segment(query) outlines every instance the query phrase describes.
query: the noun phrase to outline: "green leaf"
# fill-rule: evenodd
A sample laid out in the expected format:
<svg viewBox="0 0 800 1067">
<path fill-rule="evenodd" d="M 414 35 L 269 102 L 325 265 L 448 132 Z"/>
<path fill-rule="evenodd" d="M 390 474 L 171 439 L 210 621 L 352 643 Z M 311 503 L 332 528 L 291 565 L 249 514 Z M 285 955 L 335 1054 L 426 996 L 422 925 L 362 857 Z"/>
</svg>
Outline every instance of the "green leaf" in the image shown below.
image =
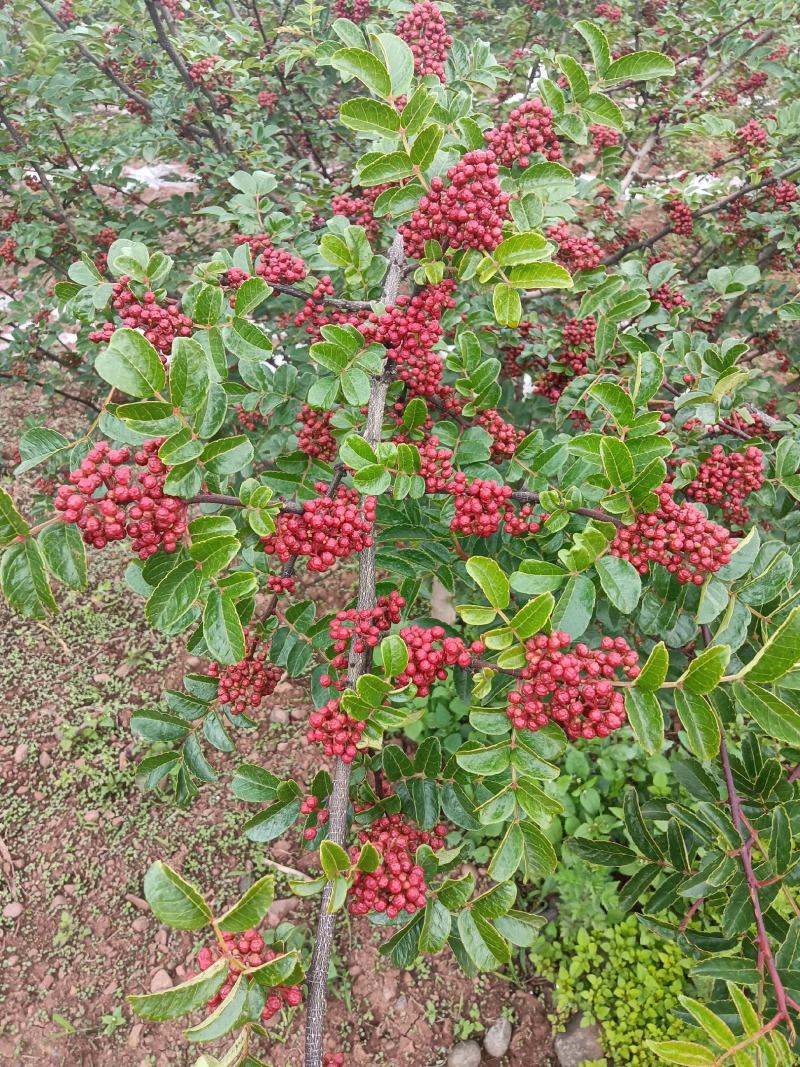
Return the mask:
<svg viewBox="0 0 800 1067">
<path fill-rule="evenodd" d="M 537 261 L 548 248 L 548 242 L 541 234 L 534 232 L 527 232 L 514 235 L 500 242 L 492 254 L 492 258 L 498 263 L 504 266 L 513 266 L 527 264 Z"/>
<path fill-rule="evenodd" d="M 480 588 L 489 603 L 497 610 L 504 610 L 508 607 L 510 600 L 510 589 L 509 580 L 495 560 L 480 556 L 472 556 L 465 564 L 467 572 Z"/>
<path fill-rule="evenodd" d="M 414 165 L 424 171 L 432 164 L 444 136 L 444 131 L 442 127 L 436 124 L 432 124 L 420 131 L 411 148 L 410 157 Z"/>
<path fill-rule="evenodd" d="M 694 1018 L 697 1022 L 720 1047 L 725 1049 L 733 1047 L 736 1043 L 737 1039 L 730 1027 L 706 1005 L 694 999 L 684 995 L 679 995 L 679 1001 L 683 1006 Z"/>
<path fill-rule="evenodd" d="M 193 561 L 186 561 L 171 569 L 154 589 L 145 605 L 145 616 L 152 627 L 167 633 L 173 632 L 173 627 L 184 619 L 197 598 L 202 582 L 202 576 Z"/>
<path fill-rule="evenodd" d="M 675 66 L 672 60 L 662 53 L 651 51 L 641 51 L 626 55 L 611 63 L 602 74 L 603 82 L 610 84 L 616 82 L 628 80 L 650 80 L 658 78 L 675 76 Z"/>
<path fill-rule="evenodd" d="M 149 868 L 144 879 L 144 895 L 153 912 L 160 921 L 172 928 L 186 930 L 197 930 L 209 924 L 212 912 L 197 888 L 183 879 L 179 874 L 161 861 L 156 861 Z"/>
<path fill-rule="evenodd" d="M 85 545 L 75 524 L 57 523 L 42 530 L 38 538 L 38 544 L 47 567 L 53 576 L 71 589 L 80 590 L 86 588 L 87 574 L 87 567 Z"/>
<path fill-rule="evenodd" d="M 732 694 L 745 713 L 751 716 L 765 733 L 795 747 L 800 747 L 800 713 L 792 707 L 764 688 L 746 683 L 736 682 L 732 687 Z"/>
<path fill-rule="evenodd" d="M 331 65 L 342 73 L 356 77 L 361 82 L 372 92 L 381 97 L 388 98 L 392 93 L 392 85 L 390 75 L 386 65 L 376 56 L 364 49 L 356 48 L 343 48 L 334 53 L 330 60 Z"/>
<path fill-rule="evenodd" d="M 512 268 L 509 276 L 511 284 L 525 290 L 557 288 L 571 288 L 573 284 L 572 277 L 565 268 L 557 264 L 549 262 L 538 262 L 517 266 Z"/>
<path fill-rule="evenodd" d="M 636 859 L 636 853 L 626 846 L 610 841 L 595 841 L 574 837 L 569 840 L 569 850 L 581 858 L 594 865 L 612 867 L 622 867 Z"/>
<path fill-rule="evenodd" d="M 730 659 L 731 651 L 728 645 L 713 645 L 704 650 L 692 660 L 684 673 L 678 681 L 689 693 L 698 694 L 706 693 L 716 688 L 724 674 L 725 669 Z"/>
<path fill-rule="evenodd" d="M 641 748 L 649 755 L 659 752 L 663 744 L 664 734 L 663 716 L 659 703 L 653 694 L 638 688 L 625 690 L 625 706 L 628 719 Z"/>
<path fill-rule="evenodd" d="M 560 53 L 556 58 L 557 63 L 569 82 L 573 97 L 579 104 L 589 96 L 590 88 L 589 80 L 581 67 L 572 57 Z"/>
<path fill-rule="evenodd" d="M 343 847 L 330 840 L 325 839 L 320 846 L 320 863 L 328 880 L 333 880 L 340 874 L 349 870 L 351 863 L 349 856 Z"/>
<path fill-rule="evenodd" d="M 666 1062 L 687 1067 L 704 1067 L 715 1062 L 715 1054 L 698 1043 L 686 1041 L 655 1041 L 647 1039 L 647 1045 L 651 1049 Z"/>
<path fill-rule="evenodd" d="M 300 801 L 298 797 L 279 800 L 257 814 L 244 825 L 244 833 L 250 840 L 258 842 L 268 842 L 281 836 L 297 819 L 300 809 Z"/>
<path fill-rule="evenodd" d="M 493 308 L 496 321 L 500 326 L 514 327 L 518 326 L 522 317 L 522 308 L 519 294 L 513 286 L 505 283 L 495 285 L 493 292 Z"/>
<path fill-rule="evenodd" d="M 531 822 L 525 821 L 520 823 L 523 839 L 522 869 L 525 882 L 542 878 L 553 872 L 557 864 L 557 857 L 554 849 L 550 841 L 540 829 Z"/>
<path fill-rule="evenodd" d="M 624 614 L 630 614 L 636 607 L 641 596 L 641 578 L 635 567 L 627 561 L 609 554 L 596 559 L 595 566 L 601 586 L 612 604 Z M 638 678 L 636 684 L 641 687 Z"/>
<path fill-rule="evenodd" d="M 185 1031 L 184 1035 L 188 1041 L 195 1043 L 216 1040 L 234 1028 L 238 1023 L 248 998 L 249 985 L 245 977 L 240 976 L 228 995 L 215 1011 L 200 1024 Z"/>
<path fill-rule="evenodd" d="M 522 860 L 524 844 L 523 835 L 518 823 L 512 822 L 508 827 L 489 865 L 488 872 L 491 878 L 500 883 L 507 882 L 517 870 Z"/>
<path fill-rule="evenodd" d="M 19 446 L 21 461 L 15 469 L 15 474 L 19 475 L 31 469 L 50 458 L 65 448 L 70 447 L 70 441 L 62 434 L 46 427 L 32 427 L 24 432 L 20 437 Z"/>
<path fill-rule="evenodd" d="M 222 476 L 241 472 L 252 460 L 254 453 L 253 445 L 245 435 L 240 435 L 233 437 L 220 439 L 210 442 L 205 448 L 202 454 L 202 460 L 208 472 L 217 475 Z"/>
<path fill-rule="evenodd" d="M 184 719 L 163 712 L 150 710 L 136 710 L 131 717 L 130 726 L 133 731 L 148 740 L 155 741 L 173 741 L 183 739 L 191 728 Z"/>
<path fill-rule="evenodd" d="M 602 77 L 610 65 L 611 59 L 609 44 L 605 34 L 598 25 L 589 21 L 580 21 L 575 24 L 575 29 L 584 37 L 590 48 L 595 68 L 598 76 Z"/>
<path fill-rule="evenodd" d="M 0 488 L 0 547 L 9 544 L 17 538 L 26 535 L 29 530 L 29 526 L 17 509 L 13 500 L 6 490 Z"/>
<path fill-rule="evenodd" d="M 636 688 L 648 691 L 654 691 L 660 688 L 666 678 L 669 667 L 669 654 L 663 641 L 660 641 L 652 650 L 634 683 Z"/>
<path fill-rule="evenodd" d="M 203 614 L 203 635 L 211 656 L 217 662 L 223 664 L 235 664 L 241 662 L 244 658 L 246 650 L 243 628 L 232 597 L 216 588 L 211 588 Z"/>
<path fill-rule="evenodd" d="M 800 662 L 800 607 L 795 607 L 785 620 L 769 638 L 758 653 L 740 672 L 739 677 L 746 677 L 748 682 L 760 683 L 774 681 L 790 671 Z"/>
<path fill-rule="evenodd" d="M 400 116 L 396 110 L 387 104 L 376 101 L 369 98 L 360 97 L 341 104 L 340 119 L 344 125 L 356 131 L 374 133 L 390 136 L 396 133 L 400 127 Z"/>
<path fill-rule="evenodd" d="M 261 878 L 248 888 L 236 904 L 221 916 L 217 921 L 219 928 L 224 932 L 239 932 L 258 927 L 264 919 L 274 898 L 274 878 L 271 874 Z"/>
<path fill-rule="evenodd" d="M 630 451 L 623 441 L 613 437 L 603 436 L 600 441 L 600 454 L 602 463 L 606 476 L 614 489 L 620 489 L 633 479 L 635 470 L 633 460 Z"/>
<path fill-rule="evenodd" d="M 719 751 L 721 739 L 720 724 L 714 711 L 703 697 L 691 691 L 687 692 L 676 690 L 675 695 L 676 710 L 686 731 L 690 750 L 699 759 L 712 760 Z"/>
<path fill-rule="evenodd" d="M 56 604 L 49 585 L 42 556 L 36 543 L 29 538 L 11 545 L 0 556 L 0 588 L 14 610 L 27 617 L 37 619 L 45 619 L 49 611 L 56 611 Z"/>
<path fill-rule="evenodd" d="M 204 1006 L 223 985 L 227 976 L 229 964 L 225 958 L 219 958 L 205 971 L 194 976 L 184 983 L 158 993 L 126 997 L 127 1002 L 138 1015 L 144 1018 L 157 1021 L 163 1021 L 180 1017 Z"/>
<path fill-rule="evenodd" d="M 359 184 L 365 188 L 400 181 L 413 173 L 413 163 L 408 154 L 402 151 L 398 151 L 382 155 L 368 163 L 359 173 Z"/>
<path fill-rule="evenodd" d="M 554 608 L 551 619 L 552 628 L 566 631 L 575 640 L 585 632 L 591 620 L 595 603 L 595 586 L 586 575 L 578 574 L 569 578 Z"/>
<path fill-rule="evenodd" d="M 263 278 L 252 277 L 245 280 L 236 292 L 234 307 L 235 315 L 241 317 L 252 313 L 272 292 L 271 288 Z"/>
<path fill-rule="evenodd" d="M 231 323 L 223 332 L 226 347 L 240 360 L 260 362 L 269 358 L 273 349 L 272 341 L 262 328 L 246 318 L 235 317 Z"/>
<path fill-rule="evenodd" d="M 512 618 L 509 623 L 509 627 L 522 641 L 526 640 L 543 629 L 553 611 L 555 601 L 552 593 L 546 592 L 536 596 L 521 608 Z"/>
<path fill-rule="evenodd" d="M 387 677 L 391 678 L 403 673 L 408 663 L 409 654 L 404 640 L 398 635 L 389 635 L 381 642 L 380 653 L 384 671 Z"/>
<path fill-rule="evenodd" d="M 104 381 L 131 396 L 143 398 L 159 392 L 165 387 L 166 375 L 157 350 L 142 334 L 135 330 L 127 328 L 119 328 L 113 334 L 108 346 L 99 353 L 95 360 L 95 369 Z"/>
</svg>

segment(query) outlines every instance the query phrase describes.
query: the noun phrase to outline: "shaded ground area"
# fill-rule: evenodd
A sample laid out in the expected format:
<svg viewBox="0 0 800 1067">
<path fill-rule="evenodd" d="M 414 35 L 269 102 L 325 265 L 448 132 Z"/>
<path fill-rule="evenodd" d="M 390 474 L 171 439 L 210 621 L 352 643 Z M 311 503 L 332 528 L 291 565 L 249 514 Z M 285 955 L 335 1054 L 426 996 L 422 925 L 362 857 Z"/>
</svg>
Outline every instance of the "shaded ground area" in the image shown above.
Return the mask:
<svg viewBox="0 0 800 1067">
<path fill-rule="evenodd" d="M 146 749 L 128 730 L 132 710 L 157 703 L 163 689 L 178 682 L 187 664 L 181 646 L 151 632 L 143 621 L 141 601 L 122 583 L 125 549 L 116 546 L 92 555 L 88 593 L 60 595 L 63 612 L 45 625 L 19 619 L 0 606 L 0 779 L 3 783 L 0 817 L 0 999 L 0 1063 L 103 1067 L 180 1067 L 194 1063 L 201 1050 L 188 1050 L 177 1026 L 143 1024 L 129 1013 L 123 995 L 185 978 L 201 940 L 159 926 L 142 901 L 142 876 L 150 860 L 162 858 L 211 891 L 219 903 L 229 902 L 275 861 L 301 869 L 310 863 L 294 830 L 268 850 L 242 839 L 239 827 L 252 810 L 232 797 L 227 785 L 231 768 L 247 759 L 307 783 L 320 760 L 303 739 L 308 708 L 303 683 L 281 684 L 262 730 L 246 735 L 234 757 L 213 757 L 221 780 L 205 788 L 191 810 L 183 813 L 155 793 L 141 794 L 134 782 L 135 764 Z M 464 980 L 450 956 L 424 960 L 409 972 L 399 972 L 377 956 L 381 936 L 364 921 L 341 920 L 337 939 L 330 1024 L 350 1067 L 373 1065 L 428 1067 L 443 1063 L 453 1042 L 479 1036 L 502 1012 L 515 1025 L 506 1067 L 535 1067 L 551 1063 L 552 1043 L 544 1006 L 534 985 L 517 986 L 500 977 Z M 3 388 L 0 441 L 7 465 L 26 415 L 46 412 L 48 402 L 15 386 Z M 302 1010 L 282 1019 L 274 1035 L 288 1040 L 259 1050 L 276 1067 L 298 1067 L 301 1062 Z M 285 875 L 276 870 L 279 902 L 269 917 L 274 924 L 287 916 L 301 924 L 311 909 L 289 897 Z M 61 401 L 53 422 L 67 434 L 85 426 L 81 410 Z M 334 583 L 326 582 L 320 595 L 343 600 Z"/>
</svg>

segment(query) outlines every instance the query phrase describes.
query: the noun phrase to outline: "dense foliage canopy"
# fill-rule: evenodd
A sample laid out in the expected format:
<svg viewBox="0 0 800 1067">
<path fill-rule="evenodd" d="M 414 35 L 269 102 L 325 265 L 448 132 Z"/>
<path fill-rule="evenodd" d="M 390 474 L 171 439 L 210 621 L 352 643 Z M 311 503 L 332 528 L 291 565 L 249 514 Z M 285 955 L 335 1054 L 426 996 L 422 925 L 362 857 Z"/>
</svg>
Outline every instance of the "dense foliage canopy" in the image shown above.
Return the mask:
<svg viewBox="0 0 800 1067">
<path fill-rule="evenodd" d="M 268 874 L 225 912 L 162 862 L 146 871 L 145 894 L 158 919 L 180 929 L 210 929 L 197 975 L 181 987 L 129 999 L 145 1019 L 168 1019 L 209 1007 L 189 1041 L 234 1040 L 221 1064 L 260 1064 L 268 1021 L 284 1006 L 306 1005 L 306 1067 L 342 1063 L 324 1035 L 326 983 L 336 915 L 342 908 L 386 927 L 383 951 L 399 966 L 447 948 L 469 974 L 501 967 L 531 946 L 541 925 L 534 890 L 570 857 L 615 870 L 623 907 L 689 956 L 708 997 L 682 1000 L 683 1037 L 651 1044 L 650 1053 L 676 1065 L 797 1063 L 800 1010 L 800 714 L 794 694 L 800 687 L 800 447 L 797 267 L 800 256 L 800 39 L 795 6 L 738 0 L 570 4 L 232 0 L 13 1 L 0 4 L 0 236 L 6 321 L 0 375 L 81 401 L 88 419 L 79 439 L 33 424 L 20 439 L 15 492 L 0 491 L 0 587 L 16 611 L 41 620 L 57 608 L 58 586 L 85 588 L 88 556 L 113 541 L 131 542 L 126 579 L 151 625 L 209 663 L 131 724 L 152 745 L 138 778 L 188 807 L 242 730 L 255 729 L 282 676 L 309 678 L 308 742 L 320 746 L 320 773 L 302 784 L 244 764 L 231 789 L 255 808 L 242 833 L 262 843 L 296 830 L 319 858 L 319 877 L 293 885 L 321 902 L 310 961 L 287 930 L 257 932 L 273 894 Z M 618 736 L 667 759 L 676 788 L 660 799 L 630 784 L 607 836 L 564 836 L 560 774 L 570 751 L 615 744 Z M 333 567 L 357 566 L 357 593 L 332 616 L 319 611 L 314 594 Z M 451 745 L 427 713 L 444 688 L 460 698 L 466 731 Z M 462 844 L 479 832 L 492 843 L 484 876 L 464 870 Z"/>
</svg>

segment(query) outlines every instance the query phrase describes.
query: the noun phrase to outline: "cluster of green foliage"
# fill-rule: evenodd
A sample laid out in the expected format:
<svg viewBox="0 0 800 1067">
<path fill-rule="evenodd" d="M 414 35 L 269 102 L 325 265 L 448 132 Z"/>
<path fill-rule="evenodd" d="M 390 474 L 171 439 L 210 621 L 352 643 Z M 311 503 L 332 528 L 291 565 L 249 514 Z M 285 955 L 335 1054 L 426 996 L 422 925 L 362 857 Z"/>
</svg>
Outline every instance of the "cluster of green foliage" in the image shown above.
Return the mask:
<svg viewBox="0 0 800 1067">
<path fill-rule="evenodd" d="M 675 1039 L 685 1033 L 686 1023 L 675 1014 L 690 985 L 686 976 L 692 962 L 678 947 L 655 936 L 632 917 L 609 927 L 581 928 L 565 937 L 560 927 L 548 923 L 532 950 L 532 956 L 540 973 L 554 982 L 554 1007 L 562 1022 L 576 1012 L 580 1012 L 583 1023 L 601 1023 L 603 1044 L 611 1063 L 649 1066 L 662 1061 L 648 1047 L 648 1042 Z"/>
</svg>

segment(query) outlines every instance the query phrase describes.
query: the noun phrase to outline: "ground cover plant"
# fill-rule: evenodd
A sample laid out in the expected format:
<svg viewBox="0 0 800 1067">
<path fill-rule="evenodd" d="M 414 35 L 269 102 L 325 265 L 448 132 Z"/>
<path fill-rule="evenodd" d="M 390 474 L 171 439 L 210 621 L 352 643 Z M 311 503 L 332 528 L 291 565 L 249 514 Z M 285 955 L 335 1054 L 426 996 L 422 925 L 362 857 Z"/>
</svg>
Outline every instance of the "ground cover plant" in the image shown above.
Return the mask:
<svg viewBox="0 0 800 1067">
<path fill-rule="evenodd" d="M 232 796 L 252 806 L 239 835 L 260 849 L 290 834 L 307 855 L 290 888 L 316 910 L 311 926 L 263 924 L 274 897 L 274 870 L 259 870 L 237 899 L 158 860 L 142 871 L 144 898 L 161 924 L 197 935 L 194 974 L 164 990 L 127 989 L 129 1006 L 146 1021 L 184 1018 L 188 1045 L 225 1041 L 197 1063 L 255 1066 L 275 1054 L 276 1021 L 301 1009 L 306 1067 L 347 1063 L 346 1049 L 325 1026 L 332 950 L 343 913 L 380 931 L 381 953 L 399 969 L 448 951 L 468 977 L 542 961 L 554 977 L 564 964 L 540 951 L 548 893 L 564 900 L 563 939 L 580 957 L 565 986 L 605 960 L 667 959 L 670 1021 L 630 1036 L 609 1006 L 626 984 L 562 991 L 555 1001 L 615 1020 L 605 1050 L 621 1062 L 780 1064 L 796 1062 L 800 1013 L 799 872 L 800 687 L 798 330 L 798 32 L 792 8 L 723 1 L 704 11 L 670 0 L 622 5 L 368 3 L 123 2 L 105 5 L 39 0 L 0 7 L 0 198 L 6 311 L 0 375 L 86 412 L 74 435 L 33 414 L 20 438 L 12 482 L 0 491 L 0 587 L 12 610 L 47 627 L 61 600 L 87 590 L 87 558 L 123 553 L 126 589 L 166 648 L 184 647 L 193 667 L 130 716 L 132 731 L 150 746 L 136 772 L 140 788 L 189 812 L 261 725 L 286 678 L 303 683 L 314 770 L 293 777 L 245 760 L 228 778 Z M 567 918 L 589 886 L 594 935 Z"/>
</svg>

